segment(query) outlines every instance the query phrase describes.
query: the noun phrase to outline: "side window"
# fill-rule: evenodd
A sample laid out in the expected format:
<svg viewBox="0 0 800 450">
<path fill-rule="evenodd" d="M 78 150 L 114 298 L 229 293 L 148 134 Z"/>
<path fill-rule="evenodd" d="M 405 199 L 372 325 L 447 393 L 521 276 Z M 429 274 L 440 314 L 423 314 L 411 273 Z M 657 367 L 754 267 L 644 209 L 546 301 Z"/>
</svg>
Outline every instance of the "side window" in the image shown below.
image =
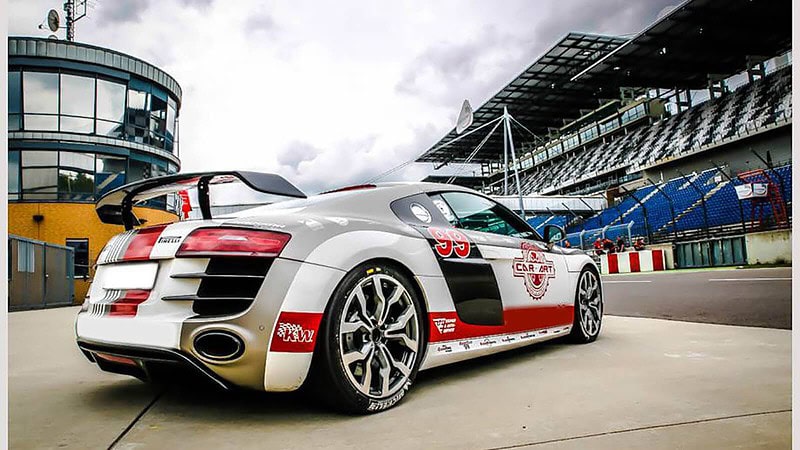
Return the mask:
<svg viewBox="0 0 800 450">
<path fill-rule="evenodd" d="M 523 221 L 512 212 L 495 202 L 480 196 L 463 192 L 448 192 L 432 196 L 432 200 L 438 207 L 437 198 L 446 202 L 445 206 L 455 217 L 457 223 L 451 222 L 456 226 L 466 229 L 527 239 L 541 239 Z"/>
<path fill-rule="evenodd" d="M 430 196 L 432 202 L 443 215 L 450 224 L 454 226 L 458 226 L 459 222 L 455 215 L 441 195 L 438 194 Z"/>
</svg>

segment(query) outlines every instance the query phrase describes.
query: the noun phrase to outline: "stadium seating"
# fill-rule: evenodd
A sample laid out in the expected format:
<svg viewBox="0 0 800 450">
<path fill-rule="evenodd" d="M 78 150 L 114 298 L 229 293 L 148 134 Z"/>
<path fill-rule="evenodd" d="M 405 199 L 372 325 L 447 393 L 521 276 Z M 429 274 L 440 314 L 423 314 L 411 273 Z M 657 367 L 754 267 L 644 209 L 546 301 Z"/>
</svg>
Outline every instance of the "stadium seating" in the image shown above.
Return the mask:
<svg viewBox="0 0 800 450">
<path fill-rule="evenodd" d="M 744 134 L 791 116 L 791 65 L 714 99 L 710 100 L 651 124 L 645 124 L 626 133 L 591 143 L 581 151 L 537 166 L 526 174 L 520 182 L 523 193 L 537 193 L 548 194 L 611 170 L 626 169 L 630 174 L 656 162 L 696 151 L 702 147 Z M 512 194 L 516 192 L 516 185 L 510 187 Z"/>
<path fill-rule="evenodd" d="M 645 220 L 650 232 L 663 234 L 747 223 L 751 220 L 751 201 L 739 201 L 734 186 L 742 182 L 736 179 L 732 182 L 719 173 L 717 169 L 710 169 L 699 173 L 694 173 L 660 183 L 657 190 L 654 186 L 645 186 L 632 193 L 644 206 L 643 208 L 629 196 L 619 203 L 604 210 L 582 222 L 568 227 L 567 233 L 576 233 L 599 229 L 609 225 L 623 224 L 633 222 L 632 234 L 637 235 L 646 235 Z M 779 188 L 788 210 L 791 206 L 791 164 L 766 171 L 770 178 Z"/>
</svg>

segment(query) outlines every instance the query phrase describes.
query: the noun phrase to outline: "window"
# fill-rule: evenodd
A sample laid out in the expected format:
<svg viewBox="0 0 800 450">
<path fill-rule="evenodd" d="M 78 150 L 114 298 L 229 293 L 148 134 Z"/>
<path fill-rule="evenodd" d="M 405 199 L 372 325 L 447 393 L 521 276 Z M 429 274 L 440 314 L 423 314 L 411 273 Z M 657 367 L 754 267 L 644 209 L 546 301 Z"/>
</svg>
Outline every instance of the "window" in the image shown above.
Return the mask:
<svg viewBox="0 0 800 450">
<path fill-rule="evenodd" d="M 125 85 L 104 80 L 98 78 L 97 83 L 97 118 L 102 120 L 120 123 L 124 121 L 125 105 Z"/>
<path fill-rule="evenodd" d="M 30 72 L 24 72 L 23 77 L 23 107 L 25 115 L 25 129 L 34 130 L 47 130 L 58 131 L 59 98 L 58 94 L 59 78 L 58 73 Z"/>
<path fill-rule="evenodd" d="M 97 83 L 97 109 L 96 134 L 103 136 L 122 138 L 124 129 L 122 124 L 124 120 L 125 110 L 125 95 L 126 89 L 125 85 L 104 80 L 98 78 Z"/>
<path fill-rule="evenodd" d="M 93 172 L 95 167 L 94 154 L 88 153 L 66 152 L 59 152 L 60 161 L 59 165 L 62 167 L 67 167 L 81 169 L 85 171 Z"/>
<path fill-rule="evenodd" d="M 599 124 L 600 132 L 601 134 L 609 131 L 617 127 L 618 125 L 618 121 L 616 117 L 614 118 L 606 121 Z"/>
<path fill-rule="evenodd" d="M 94 117 L 95 91 L 95 80 L 92 78 L 66 74 L 61 74 L 61 109 L 60 114 L 65 115 L 84 117 L 90 118 Z"/>
<path fill-rule="evenodd" d="M 175 139 L 175 126 L 177 107 L 176 102 L 170 98 L 168 99 L 168 103 L 166 121 L 166 149 L 172 152 L 173 148 L 173 143 Z"/>
<path fill-rule="evenodd" d="M 58 153 L 54 151 L 24 151 L 22 154 L 22 167 L 29 167 L 57 166 L 58 162 Z"/>
<path fill-rule="evenodd" d="M 58 168 L 22 168 L 22 183 L 23 197 L 26 199 L 56 199 L 58 180 Z"/>
<path fill-rule="evenodd" d="M 151 178 L 152 176 L 150 163 L 131 159 L 129 162 L 129 168 L 128 181 L 130 182 L 137 181 L 143 179 Z"/>
<path fill-rule="evenodd" d="M 89 200 L 93 198 L 94 188 L 94 174 L 65 169 L 59 169 L 58 178 L 58 190 L 60 199 L 73 200 Z"/>
<path fill-rule="evenodd" d="M 96 161 L 96 171 L 95 180 L 98 194 L 102 195 L 106 192 L 122 185 L 126 184 L 127 160 L 123 157 L 100 155 L 98 153 Z"/>
<path fill-rule="evenodd" d="M 540 239 L 532 229 L 520 218 L 503 206 L 489 199 L 472 194 L 460 192 L 446 192 L 432 197 L 434 204 L 440 198 L 444 199 L 457 219 L 457 226 L 465 229 L 528 239 Z"/>
<path fill-rule="evenodd" d="M 580 136 L 582 144 L 592 139 L 597 136 L 598 136 L 598 130 L 596 125 L 592 125 L 592 126 L 581 131 Z"/>
<path fill-rule="evenodd" d="M 87 277 L 89 274 L 89 240 L 85 238 L 73 239 L 68 238 L 65 245 L 74 249 L 74 277 Z"/>
<path fill-rule="evenodd" d="M 145 143 L 148 137 L 149 123 L 148 125 L 150 95 L 146 92 L 130 89 L 128 91 L 127 118 L 126 133 L 129 140 L 140 143 Z"/>
<path fill-rule="evenodd" d="M 575 147 L 579 144 L 579 142 L 577 134 L 575 134 L 563 141 L 563 146 L 565 151 L 571 149 Z"/>
<path fill-rule="evenodd" d="M 19 198 L 19 193 L 20 189 L 19 183 L 20 155 L 18 151 L 8 151 L 8 200 L 15 200 Z"/>
<path fill-rule="evenodd" d="M 21 114 L 22 110 L 21 99 L 21 81 L 20 72 L 8 72 L 8 131 L 16 131 L 21 129 Z"/>
</svg>

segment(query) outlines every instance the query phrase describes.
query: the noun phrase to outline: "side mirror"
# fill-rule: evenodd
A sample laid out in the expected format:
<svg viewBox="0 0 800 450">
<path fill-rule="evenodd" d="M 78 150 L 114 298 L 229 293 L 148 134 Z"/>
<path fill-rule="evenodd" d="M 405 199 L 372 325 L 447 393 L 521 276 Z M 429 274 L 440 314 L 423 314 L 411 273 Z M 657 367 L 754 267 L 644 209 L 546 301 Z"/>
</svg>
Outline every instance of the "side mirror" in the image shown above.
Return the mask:
<svg viewBox="0 0 800 450">
<path fill-rule="evenodd" d="M 551 224 L 547 224 L 544 228 L 544 239 L 546 243 L 550 244 L 554 244 L 558 242 L 563 240 L 566 236 L 564 229 L 559 226 Z"/>
</svg>

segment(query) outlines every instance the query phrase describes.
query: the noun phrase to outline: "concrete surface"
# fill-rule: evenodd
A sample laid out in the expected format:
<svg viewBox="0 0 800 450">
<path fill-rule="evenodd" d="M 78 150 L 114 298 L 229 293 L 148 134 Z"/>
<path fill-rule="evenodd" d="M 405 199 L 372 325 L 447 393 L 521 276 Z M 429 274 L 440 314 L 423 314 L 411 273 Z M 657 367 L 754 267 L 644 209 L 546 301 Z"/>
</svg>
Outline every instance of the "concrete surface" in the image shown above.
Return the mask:
<svg viewBox="0 0 800 450">
<path fill-rule="evenodd" d="M 341 416 L 322 409 L 302 394 L 221 393 L 184 387 L 150 388 L 136 380 L 100 372 L 83 358 L 73 344 L 71 323 L 77 308 L 12 313 L 9 317 L 10 448 L 106 448 L 113 443 L 115 449 L 372 447 L 379 448 L 660 448 L 789 448 L 791 436 L 791 331 L 607 316 L 601 337 L 594 344 L 579 346 L 560 343 L 544 344 L 421 373 L 416 386 L 399 407 L 377 415 L 362 417 Z"/>
<path fill-rule="evenodd" d="M 645 274 L 627 274 L 603 276 L 606 313 L 614 315 L 671 319 L 698 322 L 792 329 L 791 267 L 755 269 L 722 269 L 654 272 Z"/>
</svg>

